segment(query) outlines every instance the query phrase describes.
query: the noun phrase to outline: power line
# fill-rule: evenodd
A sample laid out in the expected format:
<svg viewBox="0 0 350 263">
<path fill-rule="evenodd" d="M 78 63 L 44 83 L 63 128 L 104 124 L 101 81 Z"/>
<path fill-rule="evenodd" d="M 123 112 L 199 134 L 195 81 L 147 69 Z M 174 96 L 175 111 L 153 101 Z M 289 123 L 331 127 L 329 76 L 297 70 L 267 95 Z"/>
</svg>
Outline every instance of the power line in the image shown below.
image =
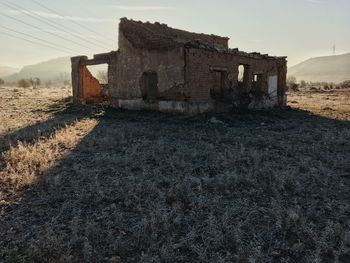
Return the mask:
<svg viewBox="0 0 350 263">
<path fill-rule="evenodd" d="M 52 35 L 56 36 L 56 35 L 48 31 L 46 31 L 40 28 L 30 24 L 23 21 L 7 15 L 3 13 L 0 13 L 0 15 L 4 16 L 16 21 L 26 25 L 28 26 L 36 29 L 47 33 Z M 74 51 L 80 53 L 82 52 L 80 51 Z"/>
<path fill-rule="evenodd" d="M 42 22 L 51 26 L 59 30 L 63 31 L 76 38 L 85 42 L 89 43 L 93 45 L 93 48 L 95 48 L 95 46 L 98 46 L 104 49 L 106 49 L 106 47 L 101 45 L 98 43 L 93 42 L 78 35 L 76 35 L 80 33 L 66 27 L 56 22 L 54 22 L 49 19 L 48 19 L 41 15 L 31 11 L 13 3 L 9 3 L 9 2 L 5 0 L 3 1 L 9 5 L 10 5 L 14 6 L 18 8 L 17 10 L 22 11 L 22 13 L 24 13 L 23 10 L 31 14 L 40 16 L 41 18 L 39 19 L 38 17 L 32 16 L 31 17 Z M 71 33 L 71 32 L 75 32 L 73 33 L 75 34 Z M 72 31 L 70 32 L 68 30 Z M 13 8 L 15 7 L 10 7 Z"/>
<path fill-rule="evenodd" d="M 72 49 L 64 47 L 65 46 L 58 45 L 55 43 L 39 38 L 36 37 L 29 34 L 12 29 L 5 26 L 0 25 L 0 27 L 5 29 L 11 32 L 27 36 L 34 39 L 45 43 L 53 46 L 54 47 L 58 47 L 66 50 L 66 51 L 75 53 L 79 51 Z"/>
<path fill-rule="evenodd" d="M 59 35 L 49 31 L 47 31 L 39 27 L 26 23 L 21 20 L 11 17 L 12 20 L 13 19 L 17 21 L 20 21 L 25 24 L 40 30 L 44 32 L 54 36 L 73 43 L 79 46 L 79 47 L 83 47 L 88 49 L 91 50 L 91 47 L 86 46 L 74 41 L 70 39 Z M 44 22 L 39 18 L 35 16 L 30 14 L 31 13 L 30 11 L 24 12 L 21 9 L 14 7 L 15 6 L 8 3 L 7 4 L 2 2 L 0 2 L 0 4 L 1 4 L 10 8 L 14 8 L 15 10 L 19 11 L 28 16 L 32 18 L 48 25 L 49 24 L 44 21 Z M 7 15 L 5 16 L 9 17 L 11 16 L 7 16 Z M 2 14 L 4 15 L 6 14 Z"/>
<path fill-rule="evenodd" d="M 56 51 L 60 51 L 66 54 L 67 52 L 52 46 L 47 45 L 45 44 L 30 40 L 26 38 L 14 35 L 6 32 L 0 31 L 0 34 L 6 35 L 11 37 L 14 38 L 18 39 L 34 44 L 56 50 Z"/>
<path fill-rule="evenodd" d="M 45 30 L 41 28 L 25 22 L 19 19 L 17 19 L 13 17 L 7 15 L 3 13 L 0 13 L 0 14 L 9 18 L 17 21 L 22 23 L 26 25 L 37 29 L 46 33 L 62 39 L 66 41 L 68 41 L 77 45 L 81 47 L 88 48 L 86 49 L 91 50 L 91 48 L 83 45 L 80 43 L 74 41 L 70 39 L 59 35 L 49 31 Z M 27 13 L 23 13 L 26 14 L 28 16 L 40 21 L 38 18 Z M 8 7 L 12 8 L 14 8 L 9 5 L 3 4 L 5 3 L 0 2 L 0 4 L 4 5 Z M 21 12 L 21 10 L 19 10 L 16 8 L 14 9 L 16 9 Z"/>
<path fill-rule="evenodd" d="M 79 26 L 90 32 L 100 36 L 104 38 L 106 38 L 106 36 L 103 35 L 96 31 L 95 31 L 88 27 L 83 24 L 80 23 L 73 20 L 69 20 L 70 22 Z M 48 7 L 41 3 L 36 0 L 30 0 L 45 9 L 53 13 L 62 17 L 64 17 L 65 16 L 55 10 L 51 9 L 53 8 Z M 115 41 L 111 38 L 108 38 L 107 36 L 107 38 L 113 41 Z"/>
</svg>

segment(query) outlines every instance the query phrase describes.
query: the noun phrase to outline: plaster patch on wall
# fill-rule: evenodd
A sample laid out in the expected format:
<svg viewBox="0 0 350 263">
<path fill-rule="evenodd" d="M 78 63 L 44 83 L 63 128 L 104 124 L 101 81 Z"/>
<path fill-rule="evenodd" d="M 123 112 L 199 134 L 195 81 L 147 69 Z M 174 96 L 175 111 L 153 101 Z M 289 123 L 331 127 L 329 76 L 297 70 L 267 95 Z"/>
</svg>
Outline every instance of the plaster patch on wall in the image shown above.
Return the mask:
<svg viewBox="0 0 350 263">
<path fill-rule="evenodd" d="M 277 92 L 278 80 L 277 75 L 273 75 L 275 76 L 269 76 L 268 83 L 268 91 L 269 95 L 271 98 L 276 97 L 277 97 Z"/>
<path fill-rule="evenodd" d="M 182 113 L 186 112 L 186 107 L 187 103 L 186 102 L 176 101 L 160 101 L 159 104 L 159 109 L 160 111 L 169 112 L 178 112 Z"/>
</svg>

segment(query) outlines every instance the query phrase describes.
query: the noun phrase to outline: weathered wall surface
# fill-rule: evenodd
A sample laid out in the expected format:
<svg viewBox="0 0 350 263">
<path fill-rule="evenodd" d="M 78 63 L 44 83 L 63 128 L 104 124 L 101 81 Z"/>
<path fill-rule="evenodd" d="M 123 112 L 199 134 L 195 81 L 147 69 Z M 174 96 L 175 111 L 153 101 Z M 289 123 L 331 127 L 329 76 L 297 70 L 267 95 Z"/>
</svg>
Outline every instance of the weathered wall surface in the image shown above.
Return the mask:
<svg viewBox="0 0 350 263">
<path fill-rule="evenodd" d="M 116 52 L 112 52 L 110 53 L 98 54 L 94 56 L 94 58 L 89 60 L 88 57 L 84 56 L 73 57 L 71 58 L 72 66 L 72 77 L 73 99 L 74 103 L 106 103 L 106 99 L 102 92 L 102 87 L 99 82 L 90 72 L 87 67 L 87 65 L 110 64 L 110 57 L 114 57 Z M 111 73 L 112 77 L 115 74 Z M 107 93 L 109 91 L 104 91 Z"/>
<path fill-rule="evenodd" d="M 212 35 L 196 33 L 190 32 L 169 27 L 165 24 L 155 23 L 144 23 L 123 18 L 119 25 L 120 32 L 123 32 L 123 35 L 132 42 L 139 48 L 160 49 L 172 49 L 180 43 L 184 44 L 184 43 L 195 40 L 200 40 L 203 42 L 215 45 L 224 48 L 228 48 L 228 42 L 229 38 Z"/>
<path fill-rule="evenodd" d="M 177 105 L 172 107 L 182 108 L 184 112 L 193 111 L 193 105 L 204 105 L 200 103 L 206 103 L 208 110 L 213 108 L 214 103 L 211 95 L 211 91 L 217 89 L 221 80 L 216 70 L 226 70 L 224 84 L 227 87 L 233 87 L 237 85 L 238 77 L 238 69 L 239 65 L 248 65 L 249 69 L 246 77 L 248 85 L 246 89 L 250 90 L 254 74 L 261 74 L 259 81 L 261 91 L 266 95 L 262 101 L 253 101 L 250 107 L 272 107 L 276 105 L 284 106 L 285 68 L 286 70 L 285 60 L 272 59 L 266 58 L 254 58 L 231 53 L 219 52 L 204 49 L 194 48 L 176 47 L 170 50 L 152 50 L 137 48 L 121 32 L 119 36 L 119 44 L 120 50 L 117 54 L 117 58 L 110 65 L 109 75 L 110 77 L 110 93 L 112 101 L 124 101 L 123 108 L 128 104 L 131 109 L 140 108 L 157 110 L 161 108 L 167 109 L 173 104 L 167 104 L 166 101 L 180 101 L 192 102 L 191 106 Z M 163 103 L 148 102 L 142 101 L 142 85 L 141 80 L 143 72 L 156 72 L 158 76 L 159 101 Z M 276 93 L 269 95 L 269 77 L 277 77 L 278 81 Z"/>
<path fill-rule="evenodd" d="M 80 69 L 80 77 L 81 85 L 83 88 L 82 97 L 86 102 L 90 102 L 99 101 L 101 97 L 100 91 L 101 93 L 101 87 L 99 81 L 94 77 L 93 76 L 87 68 L 86 66 L 81 66 Z"/>
<path fill-rule="evenodd" d="M 287 81 L 287 61 L 285 60 L 283 61 L 281 61 L 278 66 L 278 73 L 279 71 L 278 77 L 278 81 L 279 85 L 278 86 L 278 92 L 279 96 L 278 98 L 279 102 L 278 102 L 280 106 L 287 106 L 287 97 L 286 93 Z"/>
<path fill-rule="evenodd" d="M 141 86 L 141 79 L 144 72 L 156 72 L 158 75 L 158 89 L 160 97 L 165 96 L 170 99 L 175 99 L 185 92 L 184 87 L 184 51 L 182 47 L 178 47 L 171 50 L 166 50 L 162 51 L 141 49 L 133 47 L 127 38 L 121 32 L 119 36 L 119 42 L 120 52 L 118 55 L 117 64 L 114 66 L 112 62 L 110 75 L 113 75 L 113 82 L 110 88 L 110 94 L 112 99 L 136 99 L 142 97 Z"/>
<path fill-rule="evenodd" d="M 110 92 L 116 89 L 117 89 L 118 80 L 118 76 L 117 76 L 119 64 L 118 63 L 118 59 L 120 52 L 118 51 L 116 52 L 111 52 L 109 57 L 108 74 L 108 81 L 109 91 L 109 95 L 111 95 Z"/>
<path fill-rule="evenodd" d="M 80 99 L 82 98 L 82 91 L 80 75 L 80 65 L 81 61 L 84 61 L 88 59 L 86 56 L 77 56 L 71 58 L 71 70 L 72 68 L 71 75 L 72 80 L 73 98 L 73 102 L 77 104 L 78 103 L 80 103 Z"/>
<path fill-rule="evenodd" d="M 263 107 L 282 106 L 286 104 L 285 90 L 287 65 L 285 57 L 272 57 L 255 53 L 247 53 L 241 52 L 237 49 L 227 49 L 228 39 L 214 35 L 198 34 L 170 28 L 166 25 L 158 23 L 153 24 L 137 22 L 122 18 L 119 30 L 119 51 L 95 55 L 93 59 L 89 60 L 85 57 L 78 57 L 72 58 L 72 77 L 73 91 L 75 102 L 80 98 L 97 98 L 100 94 L 100 86 L 98 82 L 84 66 L 101 63 L 108 63 L 108 95 L 112 106 L 130 109 L 144 109 L 190 113 L 225 110 L 230 103 L 224 102 L 215 95 L 219 94 L 222 98 L 230 97 L 232 93 L 227 96 L 226 91 L 232 92 L 237 87 L 242 88 L 253 96 L 249 106 L 256 108 Z M 238 81 L 239 65 L 246 65 L 243 83 Z"/>
<path fill-rule="evenodd" d="M 220 84 L 220 80 L 215 70 L 225 70 L 225 78 L 224 82 L 226 87 L 232 87 L 237 86 L 238 81 L 239 65 L 249 65 L 247 81 L 248 85 L 246 89 L 250 90 L 254 74 L 262 74 L 261 87 L 262 92 L 268 94 L 268 78 L 271 76 L 278 76 L 280 64 L 276 59 L 257 59 L 229 53 L 223 53 L 202 49 L 191 48 L 186 51 L 186 72 L 185 77 L 187 89 L 190 90 L 190 96 L 193 101 L 205 101 L 211 99 L 211 90 L 215 90 Z M 283 74 L 279 76 L 283 79 Z M 280 84 L 283 85 L 282 81 Z M 277 97 L 276 100 L 277 105 Z"/>
</svg>

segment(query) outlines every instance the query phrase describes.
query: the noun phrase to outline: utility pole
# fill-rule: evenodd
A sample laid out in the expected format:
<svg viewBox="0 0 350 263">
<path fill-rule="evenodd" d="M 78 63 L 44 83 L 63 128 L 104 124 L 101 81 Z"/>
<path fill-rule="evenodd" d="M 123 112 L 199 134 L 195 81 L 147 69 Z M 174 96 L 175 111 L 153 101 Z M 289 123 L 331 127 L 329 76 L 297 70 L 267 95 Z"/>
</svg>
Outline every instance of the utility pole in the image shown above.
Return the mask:
<svg viewBox="0 0 350 263">
<path fill-rule="evenodd" d="M 336 49 L 336 45 L 334 43 L 333 48 L 333 56 L 335 56 Z"/>
</svg>

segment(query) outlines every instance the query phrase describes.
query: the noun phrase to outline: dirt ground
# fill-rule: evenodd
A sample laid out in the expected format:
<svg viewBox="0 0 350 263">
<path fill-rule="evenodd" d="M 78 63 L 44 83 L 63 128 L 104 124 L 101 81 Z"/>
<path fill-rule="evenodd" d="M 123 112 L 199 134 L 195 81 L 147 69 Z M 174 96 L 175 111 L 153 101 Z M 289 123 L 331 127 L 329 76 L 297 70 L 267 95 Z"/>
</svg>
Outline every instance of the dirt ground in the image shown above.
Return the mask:
<svg viewBox="0 0 350 263">
<path fill-rule="evenodd" d="M 289 94 L 289 109 L 210 115 L 190 117 L 148 112 L 129 112 L 94 106 L 77 107 L 72 105 L 66 89 L 45 89 L 31 90 L 0 88 L 0 262 L 350 262 L 350 90 L 333 90 L 325 92 L 300 92 Z"/>
</svg>

